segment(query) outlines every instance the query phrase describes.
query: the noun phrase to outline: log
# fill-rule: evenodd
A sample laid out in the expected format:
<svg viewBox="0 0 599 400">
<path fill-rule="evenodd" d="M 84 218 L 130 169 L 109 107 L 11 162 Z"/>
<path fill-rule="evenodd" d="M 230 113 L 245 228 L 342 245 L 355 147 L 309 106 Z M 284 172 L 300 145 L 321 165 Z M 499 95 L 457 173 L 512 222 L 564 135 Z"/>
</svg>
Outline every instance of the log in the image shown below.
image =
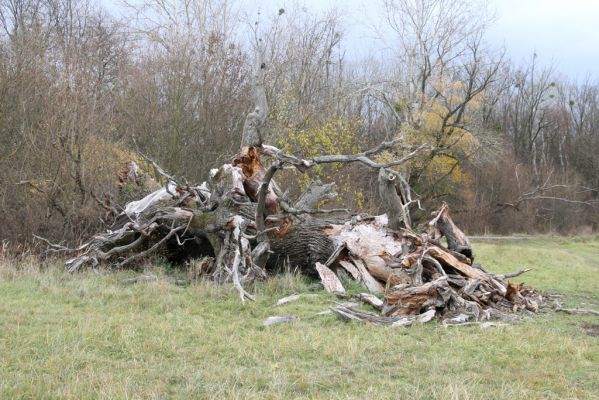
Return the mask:
<svg viewBox="0 0 599 400">
<path fill-rule="evenodd" d="M 313 266 L 318 262 L 325 264 L 336 247 L 335 241 L 325 232 L 332 226 L 328 223 L 317 219 L 309 219 L 300 224 L 291 218 L 280 222 L 283 227 L 278 231 L 269 235 L 272 254 L 268 260 L 267 269 L 274 271 L 278 271 L 288 267 L 296 267 L 310 275 L 315 275 L 316 272 Z"/>
<path fill-rule="evenodd" d="M 468 278 L 475 279 L 480 279 L 485 281 L 489 281 L 490 277 L 486 273 L 467 264 L 457 259 L 456 257 L 449 253 L 436 246 L 430 246 L 428 254 L 442 263 L 455 269 Z"/>
</svg>

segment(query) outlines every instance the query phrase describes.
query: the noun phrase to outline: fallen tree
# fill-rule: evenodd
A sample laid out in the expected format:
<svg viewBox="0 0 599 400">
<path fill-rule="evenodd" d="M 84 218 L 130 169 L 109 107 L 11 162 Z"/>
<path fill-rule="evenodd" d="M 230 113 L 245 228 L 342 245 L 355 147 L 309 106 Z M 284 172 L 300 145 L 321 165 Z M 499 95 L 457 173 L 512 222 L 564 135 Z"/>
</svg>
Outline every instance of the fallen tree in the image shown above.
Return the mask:
<svg viewBox="0 0 599 400">
<path fill-rule="evenodd" d="M 405 145 L 401 139 L 384 142 L 373 148 L 357 154 L 322 155 L 309 159 L 302 159 L 261 141 L 268 108 L 263 83 L 265 65 L 260 63 L 255 82 L 255 109 L 246 118 L 239 152 L 231 163 L 212 170 L 208 181 L 198 185 L 190 185 L 168 174 L 149 158 L 149 162 L 165 180 L 165 186 L 139 200 L 128 203 L 111 228 L 74 249 L 51 245 L 51 251 L 77 253 L 66 262 L 67 271 L 74 272 L 85 267 L 106 264 L 119 268 L 131 266 L 152 254 L 159 253 L 175 259 L 204 257 L 199 273 L 220 283 L 228 282 L 235 286 L 242 301 L 254 298 L 246 289 L 247 284 L 287 265 L 301 268 L 306 273 L 320 276 L 326 290 L 341 293 L 345 290 L 337 276 L 345 275 L 359 282 L 370 292 L 385 296 L 378 316 L 349 307 L 336 307 L 331 310 L 342 318 L 391 325 L 408 325 L 415 321 L 423 322 L 438 314 L 448 323 L 458 323 L 488 319 L 500 313 L 522 309 L 537 311 L 541 298 L 528 288 L 505 282 L 502 276 L 491 274 L 475 263 L 469 240 L 453 222 L 445 203 L 433 216 L 432 220 L 417 233 L 410 216 L 410 208 L 417 204 L 406 181 L 395 169 L 420 154 L 434 149 L 427 145 Z M 303 173 L 317 165 L 330 163 L 358 163 L 378 173 L 379 193 L 386 216 L 350 215 L 347 210 L 322 210 L 317 207 L 322 201 L 336 196 L 334 183 L 312 185 L 293 203 L 273 180 L 277 172 L 287 165 Z M 398 156 L 391 161 L 379 162 L 375 156 L 390 150 Z M 365 296 L 370 304 L 378 304 L 374 298 Z M 446 237 L 447 245 L 442 245 L 441 238 Z"/>
</svg>

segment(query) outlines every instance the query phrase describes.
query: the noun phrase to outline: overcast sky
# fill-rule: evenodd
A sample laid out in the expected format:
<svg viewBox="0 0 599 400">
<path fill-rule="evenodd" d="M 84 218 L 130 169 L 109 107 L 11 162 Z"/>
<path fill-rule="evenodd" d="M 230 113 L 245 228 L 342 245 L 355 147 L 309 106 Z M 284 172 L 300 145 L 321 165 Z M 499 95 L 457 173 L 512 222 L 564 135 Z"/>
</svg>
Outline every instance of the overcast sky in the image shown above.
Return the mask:
<svg viewBox="0 0 599 400">
<path fill-rule="evenodd" d="M 487 0 L 491 11 L 496 11 L 497 20 L 488 33 L 488 39 L 495 47 L 505 47 L 510 57 L 517 63 L 527 60 L 536 52 L 541 63 L 546 65 L 553 64 L 557 71 L 574 79 L 582 79 L 589 74 L 599 79 L 599 0 Z M 352 51 L 363 52 L 367 49 L 372 49 L 371 42 L 365 37 L 372 36 L 372 31 L 366 27 L 372 24 L 379 14 L 378 5 L 380 0 L 302 0 L 308 10 L 322 11 L 334 6 L 346 15 L 347 39 L 345 43 L 349 54 Z M 274 12 L 289 5 L 291 0 L 240 0 L 250 9 L 258 2 L 265 13 Z M 118 10 L 110 4 L 119 0 L 101 0 L 109 9 Z"/>
<path fill-rule="evenodd" d="M 498 11 L 498 19 L 489 33 L 490 40 L 501 45 L 503 43 L 515 61 L 521 60 L 535 51 L 541 60 L 547 63 L 554 61 L 558 70 L 574 78 L 583 78 L 585 74 L 590 73 L 599 78 L 599 0 L 491 0 L 490 5 Z"/>
</svg>

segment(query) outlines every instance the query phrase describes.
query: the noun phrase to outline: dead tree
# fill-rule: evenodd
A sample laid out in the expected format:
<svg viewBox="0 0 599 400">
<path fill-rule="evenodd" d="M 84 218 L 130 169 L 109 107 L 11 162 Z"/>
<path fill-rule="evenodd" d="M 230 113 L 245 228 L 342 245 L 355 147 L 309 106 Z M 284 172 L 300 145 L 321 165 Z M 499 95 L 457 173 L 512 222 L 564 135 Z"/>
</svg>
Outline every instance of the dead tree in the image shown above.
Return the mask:
<svg viewBox="0 0 599 400">
<path fill-rule="evenodd" d="M 385 294 L 381 315 L 373 319 L 349 308 L 334 310 L 340 317 L 387 324 L 408 324 L 421 314 L 420 321 L 429 320 L 437 313 L 447 320 L 454 318 L 467 321 L 484 319 L 497 310 L 536 309 L 538 304 L 523 287 L 509 284 L 473 263 L 471 246 L 465 235 L 453 224 L 446 204 L 435 215 L 429 225 L 447 238 L 447 246 L 440 244 L 437 235 L 417 234 L 412 229 L 408 208 L 413 204 L 408 184 L 394 168 L 431 149 L 428 145 L 405 145 L 401 139 L 384 142 L 362 153 L 325 155 L 302 159 L 263 142 L 261 133 L 268 109 L 262 80 L 265 65 L 261 64 L 258 72 L 255 91 L 256 107 L 246 118 L 239 152 L 231 163 L 212 170 L 208 181 L 196 186 L 185 184 L 156 167 L 166 180 L 165 186 L 140 200 L 129 203 L 111 230 L 97 235 L 76 249 L 54 248 L 55 251 L 73 251 L 77 255 L 66 262 L 67 269 L 73 272 L 87 265 L 111 264 L 119 268 L 129 266 L 149 255 L 158 252 L 208 257 L 209 262 L 202 262 L 202 273 L 221 283 L 230 282 L 238 291 L 242 301 L 254 298 L 246 289 L 248 282 L 265 277 L 285 264 L 299 267 L 305 272 L 321 276 L 329 288 L 340 288 L 339 282 L 328 282 L 343 271 L 361 283 L 369 292 Z M 316 205 L 335 194 L 334 184 L 314 184 L 293 203 L 285 199 L 274 180 L 275 174 L 285 166 L 291 166 L 303 173 L 318 165 L 329 163 L 358 163 L 378 173 L 381 202 L 387 216 L 373 217 L 347 216 L 346 210 L 320 210 Z M 389 149 L 402 156 L 387 162 L 377 162 L 374 156 Z"/>
</svg>

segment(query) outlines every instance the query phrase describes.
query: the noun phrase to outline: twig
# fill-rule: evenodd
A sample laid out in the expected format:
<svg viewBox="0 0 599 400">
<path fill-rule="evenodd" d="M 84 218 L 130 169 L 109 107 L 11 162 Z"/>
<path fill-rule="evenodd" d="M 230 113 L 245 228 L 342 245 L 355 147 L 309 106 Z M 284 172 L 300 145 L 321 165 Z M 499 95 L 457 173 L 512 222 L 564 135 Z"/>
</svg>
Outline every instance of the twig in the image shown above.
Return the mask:
<svg viewBox="0 0 599 400">
<path fill-rule="evenodd" d="M 503 280 L 516 277 L 532 270 L 532 268 L 528 268 L 515 272 L 506 274 L 494 275 L 495 279 L 502 280 Z"/>
<path fill-rule="evenodd" d="M 157 173 L 167 179 L 166 187 L 168 194 L 175 195 L 169 191 L 168 186 L 169 181 L 173 183 L 178 186 L 181 186 L 175 177 L 167 173 L 151 158 L 143 153 L 140 149 L 134 136 L 133 141 L 136 148 L 137 153 L 148 162 L 150 163 Z"/>
<path fill-rule="evenodd" d="M 77 248 L 69 248 L 58 244 L 52 243 L 47 239 L 42 237 L 35 234 L 32 234 L 33 237 L 37 239 L 42 241 L 47 244 L 49 248 L 48 251 L 57 252 L 74 252 L 82 250 L 85 246 L 85 245 L 81 246 Z"/>
</svg>

